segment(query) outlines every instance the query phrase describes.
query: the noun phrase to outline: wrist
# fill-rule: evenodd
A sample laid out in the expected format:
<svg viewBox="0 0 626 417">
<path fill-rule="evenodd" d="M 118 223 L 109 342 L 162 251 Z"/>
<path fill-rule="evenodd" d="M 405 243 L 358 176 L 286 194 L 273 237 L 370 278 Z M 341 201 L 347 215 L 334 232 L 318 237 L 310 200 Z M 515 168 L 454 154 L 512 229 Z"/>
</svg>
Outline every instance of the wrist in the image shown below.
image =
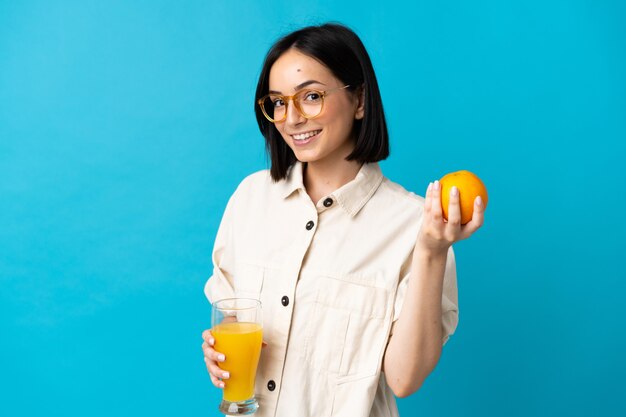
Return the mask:
<svg viewBox="0 0 626 417">
<path fill-rule="evenodd" d="M 433 248 L 417 244 L 415 247 L 414 258 L 419 258 L 424 261 L 430 262 L 444 260 L 447 258 L 449 247 L 445 247 Z"/>
</svg>

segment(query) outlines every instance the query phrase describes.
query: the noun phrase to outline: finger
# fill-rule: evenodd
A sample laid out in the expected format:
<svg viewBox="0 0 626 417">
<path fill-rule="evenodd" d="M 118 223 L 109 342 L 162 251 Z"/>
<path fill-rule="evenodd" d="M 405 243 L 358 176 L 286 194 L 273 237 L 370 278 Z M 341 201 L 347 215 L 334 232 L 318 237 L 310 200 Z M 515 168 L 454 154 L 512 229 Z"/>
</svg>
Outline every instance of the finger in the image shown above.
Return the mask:
<svg viewBox="0 0 626 417">
<path fill-rule="evenodd" d="M 225 387 L 225 383 L 214 376 L 212 375 L 210 375 L 211 380 L 215 387 L 223 389 Z"/>
<path fill-rule="evenodd" d="M 459 191 L 456 186 L 452 186 L 450 190 L 450 195 L 448 207 L 448 224 L 454 228 L 454 232 L 457 234 L 461 224 L 461 213 L 459 199 Z"/>
<path fill-rule="evenodd" d="M 226 359 L 224 354 L 219 352 L 213 351 L 213 354 L 211 358 L 216 362 L 220 362 L 221 363 L 225 361 Z"/>
<path fill-rule="evenodd" d="M 432 220 L 438 223 L 443 221 L 442 220 L 441 193 L 441 185 L 437 179 L 433 184 L 431 192 L 431 216 Z"/>
<path fill-rule="evenodd" d="M 262 348 L 264 348 L 268 345 L 267 342 L 263 341 L 262 342 Z"/>
<path fill-rule="evenodd" d="M 424 210 L 426 215 L 430 215 L 431 208 L 432 194 L 432 188 L 433 184 L 434 183 L 430 182 L 427 188 L 425 197 L 425 201 Z"/>
<path fill-rule="evenodd" d="M 202 337 L 205 342 L 209 343 L 209 345 L 213 346 L 215 342 L 214 338 L 210 330 L 206 330 L 202 333 Z"/>
<path fill-rule="evenodd" d="M 205 357 L 212 361 L 219 362 L 224 362 L 225 360 L 225 355 L 221 353 L 216 351 L 209 346 L 208 346 L 206 342 L 202 345 L 203 352 Z"/>
<path fill-rule="evenodd" d="M 477 196 L 474 202 L 474 206 L 472 218 L 467 224 L 462 227 L 462 231 L 461 238 L 464 239 L 469 237 L 475 232 L 483 225 L 484 221 L 484 213 L 485 209 L 484 204 L 481 197 Z"/>
<path fill-rule="evenodd" d="M 210 374 L 220 379 L 225 380 L 229 379 L 230 375 L 228 371 L 222 370 L 218 365 L 211 361 L 207 362 Z"/>
<path fill-rule="evenodd" d="M 226 358 L 224 354 L 216 351 L 210 347 L 206 347 L 203 349 L 204 355 L 205 357 L 210 360 L 216 362 L 224 362 Z"/>
<path fill-rule="evenodd" d="M 224 388 L 226 384 L 217 377 L 211 373 L 209 366 L 209 362 L 205 358 L 205 362 L 212 384 L 218 388 Z"/>
</svg>

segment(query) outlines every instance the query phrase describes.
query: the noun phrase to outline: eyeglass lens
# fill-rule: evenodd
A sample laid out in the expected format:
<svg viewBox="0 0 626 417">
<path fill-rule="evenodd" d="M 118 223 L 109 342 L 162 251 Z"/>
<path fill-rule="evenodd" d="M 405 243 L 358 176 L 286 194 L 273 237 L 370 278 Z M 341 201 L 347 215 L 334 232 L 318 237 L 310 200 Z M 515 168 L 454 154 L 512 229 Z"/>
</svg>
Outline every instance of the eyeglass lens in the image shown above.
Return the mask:
<svg viewBox="0 0 626 417">
<path fill-rule="evenodd" d="M 320 114 L 323 104 L 323 96 L 321 92 L 314 90 L 304 90 L 297 93 L 293 99 L 296 109 L 305 117 L 314 117 Z M 267 115 L 274 120 L 281 120 L 285 118 L 288 104 L 284 96 L 278 95 L 269 95 L 263 102 L 264 109 Z"/>
</svg>

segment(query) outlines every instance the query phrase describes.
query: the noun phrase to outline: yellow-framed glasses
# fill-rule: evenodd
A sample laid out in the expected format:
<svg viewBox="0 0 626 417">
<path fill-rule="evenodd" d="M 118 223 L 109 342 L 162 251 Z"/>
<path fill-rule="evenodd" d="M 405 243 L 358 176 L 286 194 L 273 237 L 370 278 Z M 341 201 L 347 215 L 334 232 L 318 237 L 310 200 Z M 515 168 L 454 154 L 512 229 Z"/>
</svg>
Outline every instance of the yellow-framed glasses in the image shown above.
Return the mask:
<svg viewBox="0 0 626 417">
<path fill-rule="evenodd" d="M 273 123 L 283 122 L 287 116 L 287 108 L 289 100 L 293 102 L 296 109 L 302 116 L 308 119 L 314 118 L 320 115 L 323 109 L 324 101 L 325 96 L 330 92 L 344 89 L 350 87 L 349 84 L 344 86 L 326 90 L 309 89 L 309 88 L 301 90 L 290 96 L 271 93 L 261 98 L 257 102 L 266 118 Z"/>
</svg>

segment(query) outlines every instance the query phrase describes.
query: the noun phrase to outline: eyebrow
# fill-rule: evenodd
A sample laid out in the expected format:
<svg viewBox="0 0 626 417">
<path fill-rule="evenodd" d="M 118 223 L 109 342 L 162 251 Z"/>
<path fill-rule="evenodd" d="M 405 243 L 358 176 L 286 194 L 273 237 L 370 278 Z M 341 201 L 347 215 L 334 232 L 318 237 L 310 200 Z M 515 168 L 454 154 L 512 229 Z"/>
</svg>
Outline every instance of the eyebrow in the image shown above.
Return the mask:
<svg viewBox="0 0 626 417">
<path fill-rule="evenodd" d="M 323 83 L 315 80 L 308 80 L 294 87 L 294 91 L 297 91 L 303 88 L 312 84 L 320 84 L 325 86 L 326 84 Z M 272 94 L 282 94 L 280 91 L 270 90 L 269 93 Z"/>
</svg>

